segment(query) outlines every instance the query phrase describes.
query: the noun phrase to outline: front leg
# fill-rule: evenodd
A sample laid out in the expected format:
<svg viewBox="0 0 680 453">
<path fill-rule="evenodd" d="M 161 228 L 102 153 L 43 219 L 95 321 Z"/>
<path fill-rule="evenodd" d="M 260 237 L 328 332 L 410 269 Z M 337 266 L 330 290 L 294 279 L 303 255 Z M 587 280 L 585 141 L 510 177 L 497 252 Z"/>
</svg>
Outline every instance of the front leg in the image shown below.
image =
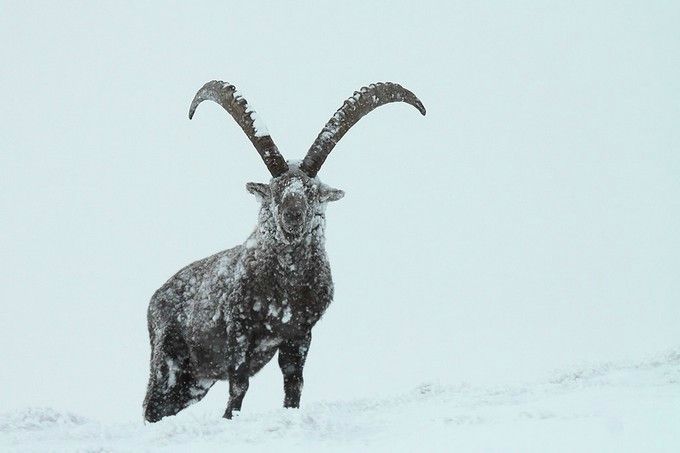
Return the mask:
<svg viewBox="0 0 680 453">
<path fill-rule="evenodd" d="M 230 394 L 228 404 L 223 417 L 227 419 L 231 419 L 234 411 L 241 411 L 242 402 L 249 385 L 249 380 L 246 373 L 245 377 L 236 373 L 229 376 L 229 392 Z"/>
<path fill-rule="evenodd" d="M 234 411 L 240 411 L 245 394 L 249 386 L 249 368 L 250 350 L 249 352 L 250 340 L 247 328 L 241 323 L 236 323 L 230 333 L 228 342 L 230 354 L 230 362 L 228 368 L 229 392 L 229 400 L 223 417 L 227 419 L 231 419 Z"/>
<path fill-rule="evenodd" d="M 311 340 L 311 330 L 305 336 L 283 341 L 279 347 L 278 361 L 284 378 L 284 388 L 285 394 L 284 407 L 289 408 L 298 408 L 300 402 L 301 392 L 303 385 L 303 368 L 309 348 Z"/>
</svg>

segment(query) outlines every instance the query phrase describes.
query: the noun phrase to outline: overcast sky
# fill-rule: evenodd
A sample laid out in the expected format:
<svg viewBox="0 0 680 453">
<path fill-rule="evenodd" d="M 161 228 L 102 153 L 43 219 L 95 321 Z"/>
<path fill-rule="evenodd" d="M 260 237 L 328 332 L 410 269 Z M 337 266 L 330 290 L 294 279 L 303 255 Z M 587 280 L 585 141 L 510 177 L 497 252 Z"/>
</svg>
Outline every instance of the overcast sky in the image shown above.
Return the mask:
<svg viewBox="0 0 680 453">
<path fill-rule="evenodd" d="M 391 104 L 375 111 L 349 132 L 330 156 L 319 175 L 323 181 L 346 191 L 346 198 L 328 207 L 327 247 L 336 285 L 335 301 L 315 330 L 306 372 L 304 401 L 335 400 L 405 392 L 424 382 L 469 383 L 535 379 L 554 370 L 602 360 L 631 360 L 680 346 L 680 26 L 680 6 L 675 2 L 560 2 L 473 2 L 321 2 L 253 5 L 131 2 L 0 2 L 0 335 L 0 400 L 4 409 L 46 405 L 95 417 L 139 420 L 148 371 L 147 302 L 157 287 L 186 264 L 244 241 L 258 216 L 256 200 L 244 190 L 246 181 L 268 181 L 266 168 L 238 126 L 215 104 L 205 104 L 191 122 L 186 115 L 193 94 L 208 80 L 221 79 L 235 84 L 259 113 L 286 158 L 301 158 L 327 119 L 354 90 L 376 81 L 397 81 L 417 94 L 428 109 L 426 118 L 408 105 Z M 272 363 L 252 383 L 244 405 L 252 410 L 280 406 L 283 394 L 278 367 Z M 222 413 L 227 397 L 226 386 L 216 386 L 203 403 L 188 410 Z"/>
</svg>

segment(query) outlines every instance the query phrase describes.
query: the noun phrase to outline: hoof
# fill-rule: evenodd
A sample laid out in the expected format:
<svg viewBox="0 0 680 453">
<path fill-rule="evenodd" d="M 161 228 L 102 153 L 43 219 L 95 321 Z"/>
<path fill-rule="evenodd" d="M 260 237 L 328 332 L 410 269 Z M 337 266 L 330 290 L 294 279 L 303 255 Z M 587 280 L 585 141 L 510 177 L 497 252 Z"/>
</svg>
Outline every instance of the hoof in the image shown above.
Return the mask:
<svg viewBox="0 0 680 453">
<path fill-rule="evenodd" d="M 233 416 L 238 414 L 239 410 L 235 409 L 227 409 L 224 414 L 222 418 L 230 420 L 234 417 Z"/>
</svg>

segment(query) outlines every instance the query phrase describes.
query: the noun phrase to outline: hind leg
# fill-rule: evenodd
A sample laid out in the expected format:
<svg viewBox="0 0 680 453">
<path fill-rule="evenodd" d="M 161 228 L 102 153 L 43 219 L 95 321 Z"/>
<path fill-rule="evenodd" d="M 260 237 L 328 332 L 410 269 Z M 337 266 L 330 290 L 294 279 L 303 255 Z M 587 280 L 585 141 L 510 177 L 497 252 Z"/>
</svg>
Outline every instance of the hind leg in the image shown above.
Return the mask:
<svg viewBox="0 0 680 453">
<path fill-rule="evenodd" d="M 150 374 L 147 392 L 144 402 L 144 416 L 147 421 L 156 422 L 166 416 L 173 415 L 190 405 L 202 399 L 216 381 L 211 379 L 197 379 L 193 374 L 187 348 L 177 336 L 172 335 L 159 338 L 152 347 L 152 354 L 150 366 Z"/>
</svg>

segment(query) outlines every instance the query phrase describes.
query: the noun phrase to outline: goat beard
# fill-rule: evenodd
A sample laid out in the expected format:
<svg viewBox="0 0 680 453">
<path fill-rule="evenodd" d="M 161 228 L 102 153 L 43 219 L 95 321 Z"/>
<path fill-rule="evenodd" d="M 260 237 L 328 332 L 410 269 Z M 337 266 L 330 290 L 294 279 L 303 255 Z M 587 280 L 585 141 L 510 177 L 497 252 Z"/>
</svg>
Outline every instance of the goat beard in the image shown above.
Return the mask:
<svg viewBox="0 0 680 453">
<path fill-rule="evenodd" d="M 283 226 L 281 222 L 276 222 L 276 239 L 281 242 L 287 245 L 294 245 L 299 243 L 306 237 L 309 232 L 308 225 L 303 225 L 296 231 L 289 232 Z"/>
</svg>

